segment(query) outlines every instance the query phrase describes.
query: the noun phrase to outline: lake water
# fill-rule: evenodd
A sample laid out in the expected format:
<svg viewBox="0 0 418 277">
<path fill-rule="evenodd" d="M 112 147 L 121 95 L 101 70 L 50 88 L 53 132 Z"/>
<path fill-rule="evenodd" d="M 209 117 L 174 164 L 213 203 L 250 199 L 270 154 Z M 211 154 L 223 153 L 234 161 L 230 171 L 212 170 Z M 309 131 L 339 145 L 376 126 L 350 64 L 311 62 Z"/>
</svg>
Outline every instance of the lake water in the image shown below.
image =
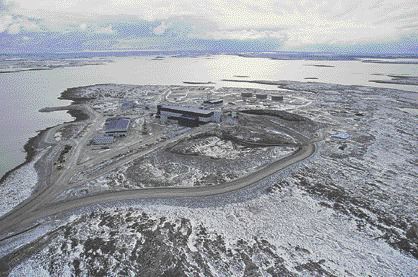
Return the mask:
<svg viewBox="0 0 418 277">
<path fill-rule="evenodd" d="M 59 94 L 67 88 L 102 83 L 148 84 L 175 85 L 187 81 L 216 82 L 215 86 L 253 87 L 273 89 L 275 86 L 241 83 L 230 83 L 220 81 L 223 79 L 234 78 L 234 75 L 246 75 L 250 79 L 308 81 L 304 78 L 316 77 L 321 82 L 354 85 L 363 85 L 411 90 L 418 92 L 417 86 L 410 86 L 370 83 L 371 79 L 389 80 L 389 78 L 381 75 L 400 74 L 418 75 L 418 69 L 417 65 L 399 64 L 381 64 L 363 63 L 359 61 L 315 61 L 293 60 L 276 60 L 257 58 L 248 58 L 225 55 L 208 57 L 172 57 L 161 60 L 152 60 L 152 57 L 114 57 L 114 62 L 109 64 L 67 68 L 61 68 L 45 71 L 33 71 L 8 74 L 0 74 L 0 176 L 24 161 L 25 154 L 23 150 L 23 145 L 40 130 L 67 121 L 71 121 L 71 117 L 64 112 L 44 113 L 37 112 L 42 107 L 68 105 L 69 101 L 58 100 Z M 306 66 L 315 64 L 330 65 L 335 67 L 324 67 Z"/>
</svg>

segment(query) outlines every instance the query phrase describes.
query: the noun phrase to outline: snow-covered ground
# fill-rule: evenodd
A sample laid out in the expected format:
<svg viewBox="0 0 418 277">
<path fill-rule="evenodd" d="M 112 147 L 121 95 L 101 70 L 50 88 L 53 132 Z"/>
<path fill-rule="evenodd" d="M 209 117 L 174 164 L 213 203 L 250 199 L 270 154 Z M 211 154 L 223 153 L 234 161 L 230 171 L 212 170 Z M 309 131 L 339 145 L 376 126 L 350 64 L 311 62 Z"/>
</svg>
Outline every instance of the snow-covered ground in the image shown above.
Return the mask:
<svg viewBox="0 0 418 277">
<path fill-rule="evenodd" d="M 263 147 L 250 149 L 235 145 L 234 147 L 227 141 L 223 140 L 219 145 L 212 145 L 212 138 L 207 142 L 205 138 L 202 143 L 192 144 L 189 154 L 181 154 L 164 150 L 158 151 L 132 163 L 126 171 L 127 179 L 132 186 L 142 187 L 163 186 L 167 187 L 172 186 L 181 186 L 185 187 L 200 186 L 209 186 L 231 181 L 256 171 L 262 166 L 289 155 L 295 151 L 297 147 Z M 230 151 L 225 150 L 226 147 L 231 147 Z"/>
<path fill-rule="evenodd" d="M 38 176 L 34 166 L 38 159 L 41 157 L 42 153 L 31 162 L 26 164 L 15 171 L 8 176 L 0 186 L 0 194 L 2 198 L 2 201 L 0 201 L 0 216 L 5 214 L 11 210 L 30 196 L 38 181 Z"/>
<path fill-rule="evenodd" d="M 303 122 L 293 121 L 283 127 L 294 128 L 305 135 L 314 134 L 320 141 L 315 156 L 290 169 L 279 178 L 275 175 L 263 180 L 265 184 L 231 194 L 206 198 L 145 201 L 127 203 L 118 208 L 99 208 L 71 219 L 68 224 L 45 237 L 48 243 L 26 259 L 19 261 L 11 276 L 48 274 L 52 276 L 67 275 L 134 276 L 139 274 L 153 276 L 169 275 L 216 276 L 416 276 L 418 267 L 417 256 L 418 236 L 416 179 L 418 175 L 416 164 L 416 117 L 412 111 L 416 111 L 416 94 L 388 89 L 315 83 L 281 82 L 280 86 L 290 90 L 289 97 L 304 99 L 304 106 L 290 111 L 307 118 L 323 128 L 320 133 Z M 122 187 L 133 183 L 152 186 L 164 184 L 173 185 L 196 182 L 194 178 L 212 172 L 214 176 L 221 176 L 219 168 L 226 172 L 244 173 L 274 157 L 276 147 L 259 149 L 255 156 L 246 153 L 240 163 L 226 155 L 240 149 L 210 141 L 193 149 L 202 156 L 186 155 L 163 150 L 154 152 L 88 184 L 92 187 L 113 189 L 112 184 Z M 332 137 L 336 132 L 344 132 L 350 136 Z M 272 136 L 279 136 L 274 129 L 266 131 Z M 278 155 L 284 154 L 279 146 Z"/>
<path fill-rule="evenodd" d="M 54 139 L 58 142 L 62 140 L 62 132 L 56 132 L 54 135 Z"/>
<path fill-rule="evenodd" d="M 201 155 L 213 158 L 221 159 L 230 159 L 232 160 L 238 158 L 240 154 L 245 156 L 245 153 L 250 151 L 250 149 L 244 150 L 244 146 L 236 145 L 231 141 L 227 141 L 215 136 L 206 138 L 198 143 L 192 144 L 188 151 L 189 152 L 194 154 Z"/>
<path fill-rule="evenodd" d="M 322 276 L 414 276 L 418 263 L 414 258 L 395 250 L 379 237 L 383 234 L 374 228 L 366 232 L 358 230 L 356 222 L 353 218 L 339 214 L 333 209 L 322 206 L 319 200 L 312 197 L 296 187 L 290 186 L 250 201 L 218 207 L 195 208 L 175 207 L 168 205 L 146 205 L 132 206 L 95 212 L 89 215 L 79 217 L 55 237 L 46 248 L 15 268 L 10 276 L 20 276 L 28 272 L 37 276 L 48 272 L 51 276 L 63 275 L 68 276 L 79 271 L 93 275 L 102 274 L 133 276 L 140 271 L 147 275 L 175 274 L 173 267 L 182 273 L 197 276 L 246 276 L 251 274 L 255 276 L 312 275 L 318 274 Z"/>
</svg>

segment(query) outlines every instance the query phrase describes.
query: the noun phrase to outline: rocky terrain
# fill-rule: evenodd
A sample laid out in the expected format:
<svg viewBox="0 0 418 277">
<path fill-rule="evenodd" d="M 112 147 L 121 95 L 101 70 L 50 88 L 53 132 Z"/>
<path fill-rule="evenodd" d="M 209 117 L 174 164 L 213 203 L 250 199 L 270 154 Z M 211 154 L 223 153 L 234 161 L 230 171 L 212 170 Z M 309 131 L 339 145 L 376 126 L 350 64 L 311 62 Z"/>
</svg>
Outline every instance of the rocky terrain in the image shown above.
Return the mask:
<svg viewBox="0 0 418 277">
<path fill-rule="evenodd" d="M 418 264 L 418 211 L 416 183 L 418 175 L 416 154 L 417 140 L 416 118 L 418 107 L 415 93 L 380 88 L 283 81 L 252 81 L 279 86 L 286 100 L 273 108 L 265 106 L 259 120 L 272 125 L 261 127 L 271 135 L 258 136 L 256 127 L 253 135 L 245 128 L 229 127 L 202 137 L 198 136 L 152 153 L 93 181 L 108 189 L 115 182 L 122 186 L 127 183 L 156 186 L 163 184 L 188 186 L 199 185 L 203 177 L 192 178 L 209 172 L 221 182 L 234 177 L 252 166 L 260 166 L 276 155 L 283 155 L 281 147 L 292 147 L 293 140 L 274 129 L 273 125 L 290 128 L 317 142 L 317 154 L 280 174 L 254 185 L 252 190 L 203 198 L 145 201 L 134 201 L 83 213 L 71 218 L 59 228 L 39 235 L 37 240 L 0 259 L 0 269 L 11 276 L 34 275 L 49 275 L 134 276 L 139 273 L 144 276 L 390 276 L 415 276 Z M 254 104 L 236 101 L 227 107 L 242 113 L 242 120 L 252 121 Z M 240 139 L 248 142 L 249 136 L 267 144 L 276 138 L 288 146 L 255 148 L 239 143 Z M 227 97 L 232 98 L 231 90 L 221 89 Z M 292 115 L 280 113 L 273 110 L 285 110 Z M 187 94 L 178 101 L 187 101 Z M 233 135 L 236 140 L 221 135 Z"/>
</svg>

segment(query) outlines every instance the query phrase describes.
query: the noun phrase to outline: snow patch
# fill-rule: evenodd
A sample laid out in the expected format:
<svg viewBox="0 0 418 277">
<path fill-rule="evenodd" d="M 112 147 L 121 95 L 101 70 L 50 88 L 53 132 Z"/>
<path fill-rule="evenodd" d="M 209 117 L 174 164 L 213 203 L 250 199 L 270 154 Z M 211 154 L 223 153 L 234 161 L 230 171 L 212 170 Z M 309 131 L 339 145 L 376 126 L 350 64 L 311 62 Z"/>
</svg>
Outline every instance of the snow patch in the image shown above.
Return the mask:
<svg viewBox="0 0 418 277">
<path fill-rule="evenodd" d="M 30 276 L 45 277 L 49 277 L 51 276 L 48 271 L 43 268 L 39 263 L 39 262 L 33 260 L 29 260 L 25 262 L 20 264 L 16 267 L 10 272 L 9 277 L 15 277 Z M 68 275 L 62 275 L 65 276 L 70 276 Z"/>
<path fill-rule="evenodd" d="M 34 166 L 37 161 L 41 157 L 42 153 L 40 153 L 34 160 L 27 164 L 21 167 L 9 175 L 0 186 L 0 195 L 2 196 L 2 200 L 0 203 L 0 216 L 1 216 L 7 213 L 30 196 L 38 181 L 38 176 Z"/>
</svg>

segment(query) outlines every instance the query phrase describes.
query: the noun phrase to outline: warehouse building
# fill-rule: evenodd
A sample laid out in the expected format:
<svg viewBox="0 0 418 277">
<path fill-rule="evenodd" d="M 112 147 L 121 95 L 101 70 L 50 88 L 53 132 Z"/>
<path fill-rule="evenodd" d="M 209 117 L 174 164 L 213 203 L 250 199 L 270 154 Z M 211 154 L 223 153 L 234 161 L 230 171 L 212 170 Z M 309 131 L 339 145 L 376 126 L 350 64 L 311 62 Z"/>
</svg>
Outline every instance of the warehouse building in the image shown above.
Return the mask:
<svg viewBox="0 0 418 277">
<path fill-rule="evenodd" d="M 119 137 L 126 136 L 129 129 L 130 123 L 130 118 L 124 117 L 116 117 L 112 118 L 108 118 L 105 123 L 104 128 L 105 134 L 108 136 Z"/>
<path fill-rule="evenodd" d="M 173 105 L 157 105 L 157 114 L 162 122 L 165 122 L 169 119 L 173 119 L 178 121 L 179 125 L 193 127 L 197 126 L 201 124 L 212 122 L 221 122 L 221 111 L 207 110 L 194 107 L 189 107 Z"/>
</svg>

